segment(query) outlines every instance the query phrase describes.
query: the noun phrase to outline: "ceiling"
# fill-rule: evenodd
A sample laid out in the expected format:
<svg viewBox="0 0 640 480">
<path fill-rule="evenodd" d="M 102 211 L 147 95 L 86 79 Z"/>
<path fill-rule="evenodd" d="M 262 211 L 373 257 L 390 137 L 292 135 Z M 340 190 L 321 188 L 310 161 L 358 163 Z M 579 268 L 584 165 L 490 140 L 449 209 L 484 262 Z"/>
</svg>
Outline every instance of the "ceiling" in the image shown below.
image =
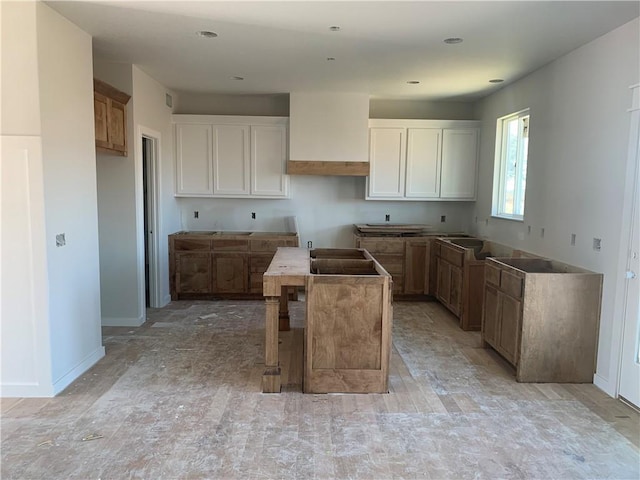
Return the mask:
<svg viewBox="0 0 640 480">
<path fill-rule="evenodd" d="M 416 1 L 280 1 L 48 1 L 48 5 L 93 36 L 94 56 L 103 60 L 135 64 L 166 87 L 178 92 L 232 94 L 280 94 L 297 91 L 366 92 L 375 98 L 398 99 L 471 101 L 482 97 L 640 15 L 640 1 L 590 1 Z M 203 38 L 196 33 L 203 30 L 216 32 L 217 38 Z M 445 44 L 443 39 L 461 37 L 463 43 Z M 492 79 L 504 79 L 502 84 L 488 83 Z"/>
</svg>

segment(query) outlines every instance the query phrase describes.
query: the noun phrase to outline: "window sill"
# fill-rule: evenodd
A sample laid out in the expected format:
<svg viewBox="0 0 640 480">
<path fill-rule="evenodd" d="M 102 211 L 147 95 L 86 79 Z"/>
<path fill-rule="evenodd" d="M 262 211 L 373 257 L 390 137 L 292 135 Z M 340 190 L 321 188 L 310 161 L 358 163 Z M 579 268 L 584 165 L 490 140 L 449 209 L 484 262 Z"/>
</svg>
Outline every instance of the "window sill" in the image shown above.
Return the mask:
<svg viewBox="0 0 640 480">
<path fill-rule="evenodd" d="M 503 215 L 491 214 L 492 218 L 504 220 L 513 221 L 517 222 L 524 223 L 524 218 L 522 217 L 518 217 Z"/>
</svg>

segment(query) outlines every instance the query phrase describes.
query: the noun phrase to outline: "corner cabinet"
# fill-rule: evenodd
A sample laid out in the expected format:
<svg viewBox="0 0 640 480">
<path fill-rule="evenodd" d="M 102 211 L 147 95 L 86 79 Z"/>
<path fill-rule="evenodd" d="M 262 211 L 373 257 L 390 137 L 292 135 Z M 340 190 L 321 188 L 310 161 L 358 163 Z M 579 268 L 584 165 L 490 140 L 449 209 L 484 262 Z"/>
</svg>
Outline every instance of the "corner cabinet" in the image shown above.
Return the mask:
<svg viewBox="0 0 640 480">
<path fill-rule="evenodd" d="M 286 173 L 287 147 L 287 131 L 288 119 L 283 117 L 255 117 L 188 115 L 174 115 L 172 119 L 175 126 L 176 196 L 181 197 L 260 198 L 287 198 L 289 194 L 289 179 Z"/>
<path fill-rule="evenodd" d="M 372 119 L 369 123 L 369 150 L 370 174 L 367 180 L 367 200 L 475 200 L 475 195 L 478 148 L 478 121 L 402 120 L 392 120 Z"/>
</svg>

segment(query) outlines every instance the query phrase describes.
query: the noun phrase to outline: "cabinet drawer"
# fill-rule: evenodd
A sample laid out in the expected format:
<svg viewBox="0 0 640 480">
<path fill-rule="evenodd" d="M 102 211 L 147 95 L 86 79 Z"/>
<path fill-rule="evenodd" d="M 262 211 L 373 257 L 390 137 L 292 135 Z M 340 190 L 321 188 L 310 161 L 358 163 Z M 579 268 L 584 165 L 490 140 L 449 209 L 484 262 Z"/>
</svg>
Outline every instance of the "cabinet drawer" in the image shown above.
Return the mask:
<svg viewBox="0 0 640 480">
<path fill-rule="evenodd" d="M 275 253 L 278 247 L 297 247 L 297 238 L 292 238 L 290 239 L 256 239 L 250 240 L 250 250 L 253 252 L 268 252 Z"/>
<path fill-rule="evenodd" d="M 455 249 L 448 246 L 442 245 L 440 251 L 440 257 L 444 260 L 456 266 L 462 267 L 463 262 L 464 252 Z"/>
<path fill-rule="evenodd" d="M 236 239 L 213 239 L 212 244 L 213 250 L 217 252 L 220 251 L 227 251 L 244 252 L 249 250 L 249 244 L 248 240 Z"/>
<path fill-rule="evenodd" d="M 521 298 L 523 291 L 523 278 L 508 271 L 502 269 L 500 279 L 500 286 L 503 291 L 509 295 L 516 298 Z"/>
<path fill-rule="evenodd" d="M 189 251 L 206 251 L 208 252 L 211 248 L 211 240 L 207 239 L 195 239 L 184 238 L 180 239 L 174 239 L 174 250 Z"/>
<path fill-rule="evenodd" d="M 376 253 L 387 254 L 404 254 L 405 246 L 405 241 L 401 239 L 388 240 L 372 239 L 360 239 L 360 248 L 365 249 L 375 256 Z"/>
<path fill-rule="evenodd" d="M 485 267 L 485 281 L 490 284 L 497 286 L 500 286 L 500 276 L 501 270 L 486 262 Z"/>
</svg>

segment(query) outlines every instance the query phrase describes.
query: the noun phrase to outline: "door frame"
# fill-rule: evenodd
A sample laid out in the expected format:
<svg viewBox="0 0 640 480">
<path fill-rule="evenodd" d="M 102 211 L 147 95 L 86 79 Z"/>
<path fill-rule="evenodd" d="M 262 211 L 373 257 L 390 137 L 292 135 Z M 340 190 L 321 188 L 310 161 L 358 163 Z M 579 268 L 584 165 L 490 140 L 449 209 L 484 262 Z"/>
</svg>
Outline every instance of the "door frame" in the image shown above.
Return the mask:
<svg viewBox="0 0 640 480">
<path fill-rule="evenodd" d="M 618 398 L 620 394 L 620 386 L 623 357 L 623 338 L 627 313 L 627 298 L 629 286 L 629 280 L 626 276 L 630 258 L 632 228 L 634 221 L 638 223 L 637 212 L 634 213 L 635 196 L 640 185 L 638 176 L 640 149 L 640 99 L 640 83 L 628 87 L 632 93 L 631 108 L 627 109 L 630 114 L 629 145 L 627 160 L 624 196 L 618 265 L 618 273 L 616 285 L 616 297 L 614 323 L 614 333 L 612 345 L 612 357 L 615 361 L 614 380 L 613 391 L 608 393 Z"/>
<path fill-rule="evenodd" d="M 146 316 L 145 287 L 145 244 L 149 249 L 149 281 L 150 307 L 157 308 L 162 307 L 161 284 L 159 276 L 160 270 L 158 237 L 161 231 L 161 207 L 159 202 L 160 194 L 160 171 L 161 133 L 142 125 L 138 125 L 136 131 L 135 179 L 136 183 L 136 231 L 138 259 L 138 283 L 139 311 L 144 320 Z M 143 154 L 143 138 L 150 140 L 151 148 L 151 153 L 147 169 L 148 223 L 151 234 L 147 235 L 144 228 L 144 191 L 143 164 L 145 160 Z"/>
</svg>

